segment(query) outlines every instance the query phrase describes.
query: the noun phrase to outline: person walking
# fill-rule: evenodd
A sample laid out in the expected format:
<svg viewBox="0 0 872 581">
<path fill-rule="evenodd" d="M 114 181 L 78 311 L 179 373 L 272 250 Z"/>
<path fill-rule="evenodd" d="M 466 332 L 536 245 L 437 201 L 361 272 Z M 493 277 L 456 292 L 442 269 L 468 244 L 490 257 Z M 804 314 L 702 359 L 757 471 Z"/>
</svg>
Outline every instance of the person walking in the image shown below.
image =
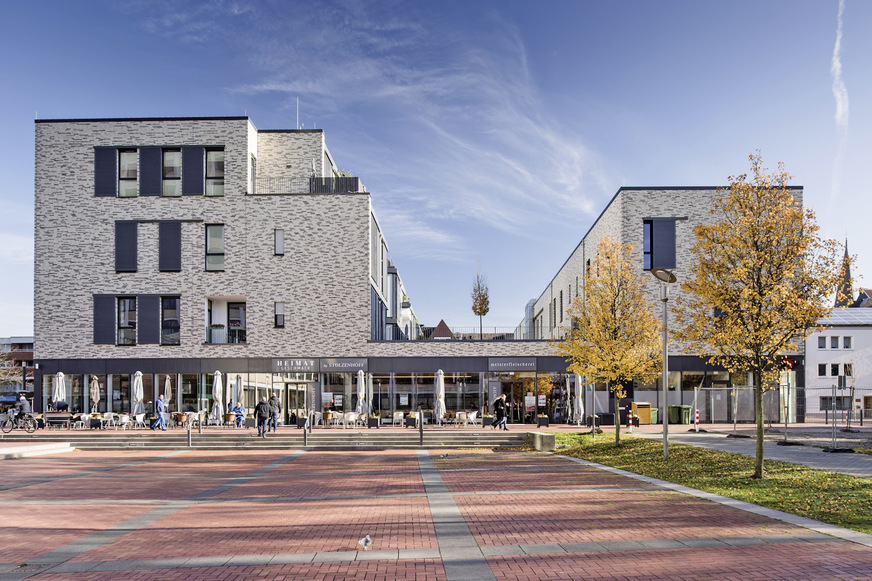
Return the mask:
<svg viewBox="0 0 872 581">
<path fill-rule="evenodd" d="M 273 393 L 270 398 L 268 402 L 270 409 L 270 415 L 267 432 L 270 432 L 270 427 L 273 432 L 277 432 L 277 424 L 281 409 L 279 401 L 275 393 Z"/>
<path fill-rule="evenodd" d="M 496 400 L 493 405 L 493 409 L 495 418 L 495 422 L 491 429 L 498 429 L 500 425 L 503 430 L 508 430 L 507 426 L 506 407 L 506 398 L 505 394 L 501 394 Z"/>
<path fill-rule="evenodd" d="M 266 398 L 264 395 L 254 409 L 257 423 L 258 433 L 260 437 L 265 438 L 268 428 L 268 424 L 270 416 L 270 408 Z"/>
<path fill-rule="evenodd" d="M 155 404 L 155 408 L 156 418 L 152 424 L 151 429 L 155 431 L 159 426 L 162 431 L 166 431 L 166 425 L 164 417 L 164 413 L 166 408 L 163 394 L 160 394 Z"/>
</svg>

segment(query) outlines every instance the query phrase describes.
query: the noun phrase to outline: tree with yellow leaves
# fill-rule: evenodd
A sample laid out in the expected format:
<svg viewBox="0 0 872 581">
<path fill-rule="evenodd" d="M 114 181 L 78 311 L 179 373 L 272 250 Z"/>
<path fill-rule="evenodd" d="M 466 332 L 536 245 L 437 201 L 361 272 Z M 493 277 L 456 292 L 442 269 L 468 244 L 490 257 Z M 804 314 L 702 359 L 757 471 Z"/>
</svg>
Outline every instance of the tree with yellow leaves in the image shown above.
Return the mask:
<svg viewBox="0 0 872 581">
<path fill-rule="evenodd" d="M 835 240 L 821 240 L 813 211 L 804 209 L 786 184 L 791 179 L 780 162 L 776 171 L 768 175 L 759 152 L 750 155 L 751 177 L 746 174 L 728 177 L 730 184 L 714 202 L 711 210 L 716 222 L 695 226 L 690 277 L 680 285 L 685 294 L 677 300 L 675 313 L 678 324 L 674 337 L 689 344 L 699 354 L 735 373 L 751 373 L 755 389 L 756 455 L 754 478 L 763 478 L 763 391 L 776 383 L 783 366 L 784 355 L 797 348 L 802 340 L 817 329 L 817 322 L 830 312 L 826 299 L 835 291 L 839 275 L 838 246 Z"/>
<path fill-rule="evenodd" d="M 633 247 L 605 237 L 600 242 L 594 262 L 584 279 L 581 295 L 572 302 L 569 312 L 573 326 L 556 346 L 557 353 L 569 361 L 568 369 L 592 382 L 605 382 L 614 395 L 616 402 L 627 396 L 622 383 L 636 379 L 647 382 L 656 378 L 662 361 L 662 353 L 659 338 L 660 324 L 653 312 L 653 307 L 644 293 L 645 277 L 633 264 L 631 258 Z M 620 446 L 620 422 L 616 413 L 615 443 Z"/>
</svg>

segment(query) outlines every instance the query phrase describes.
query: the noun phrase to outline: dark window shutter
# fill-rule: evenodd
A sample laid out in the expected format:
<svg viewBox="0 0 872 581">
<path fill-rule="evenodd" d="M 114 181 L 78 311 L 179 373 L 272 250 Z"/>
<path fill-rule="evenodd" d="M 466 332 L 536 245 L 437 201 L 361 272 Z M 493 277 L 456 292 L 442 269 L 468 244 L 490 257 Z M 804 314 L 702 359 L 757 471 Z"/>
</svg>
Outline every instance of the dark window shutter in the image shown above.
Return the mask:
<svg viewBox="0 0 872 581">
<path fill-rule="evenodd" d="M 95 182 L 95 196 L 115 197 L 117 190 L 116 176 L 117 154 L 116 148 L 104 147 L 96 147 L 94 151 L 95 153 L 95 164 L 94 168 Z"/>
<path fill-rule="evenodd" d="M 162 149 L 158 147 L 144 147 L 139 149 L 139 162 L 140 166 L 139 185 L 139 196 L 160 196 L 162 193 Z"/>
<path fill-rule="evenodd" d="M 116 342 L 116 326 L 115 322 L 116 298 L 114 295 L 94 295 L 93 334 L 95 344 L 109 344 L 114 345 Z"/>
<path fill-rule="evenodd" d="M 159 270 L 165 272 L 176 272 L 181 270 L 181 222 L 159 222 Z"/>
<path fill-rule="evenodd" d="M 115 226 L 115 268 L 116 272 L 137 272 L 137 229 L 138 223 L 135 221 L 116 221 Z"/>
<path fill-rule="evenodd" d="M 182 191 L 183 195 L 203 195 L 204 191 L 204 148 L 200 147 L 184 147 L 182 150 Z"/>
<path fill-rule="evenodd" d="M 676 267 L 676 244 L 675 223 L 675 219 L 657 219 L 653 221 L 653 238 L 652 259 L 651 268 L 672 269 Z"/>
<path fill-rule="evenodd" d="M 138 339 L 140 344 L 158 344 L 160 341 L 160 329 L 161 325 L 160 316 L 160 296 L 156 295 L 138 295 L 137 302 L 138 311 L 137 315 Z"/>
</svg>

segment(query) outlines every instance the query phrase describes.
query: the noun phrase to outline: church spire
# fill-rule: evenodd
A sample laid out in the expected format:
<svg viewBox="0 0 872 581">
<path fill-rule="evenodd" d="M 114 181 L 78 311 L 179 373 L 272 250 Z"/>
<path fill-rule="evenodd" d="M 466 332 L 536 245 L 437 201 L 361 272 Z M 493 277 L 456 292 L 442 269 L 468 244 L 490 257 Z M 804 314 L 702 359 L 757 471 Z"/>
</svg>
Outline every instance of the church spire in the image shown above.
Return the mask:
<svg viewBox="0 0 872 581">
<path fill-rule="evenodd" d="M 845 244 L 845 251 L 841 268 L 841 281 L 837 289 L 834 307 L 847 307 L 853 305 L 853 300 L 852 281 L 850 267 L 850 259 L 848 251 L 847 238 Z"/>
</svg>

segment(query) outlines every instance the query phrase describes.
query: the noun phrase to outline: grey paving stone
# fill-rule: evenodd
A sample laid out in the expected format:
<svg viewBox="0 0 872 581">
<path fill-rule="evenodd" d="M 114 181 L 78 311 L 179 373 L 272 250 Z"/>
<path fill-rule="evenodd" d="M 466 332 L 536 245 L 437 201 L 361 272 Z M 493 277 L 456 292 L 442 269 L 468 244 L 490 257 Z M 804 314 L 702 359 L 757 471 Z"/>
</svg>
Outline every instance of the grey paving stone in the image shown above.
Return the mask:
<svg viewBox="0 0 872 581">
<path fill-rule="evenodd" d="M 680 542 L 687 547 L 696 548 L 713 547 L 724 546 L 727 544 L 720 540 L 712 538 L 693 538 L 689 539 L 680 539 Z"/>
<path fill-rule="evenodd" d="M 651 539 L 641 541 L 639 542 L 647 548 L 654 550 L 664 550 L 685 548 L 685 545 L 676 540 L 668 539 Z"/>
<path fill-rule="evenodd" d="M 501 545 L 499 546 L 484 546 L 480 547 L 482 554 L 487 557 L 490 556 L 512 556 L 525 554 L 520 545 Z"/>
<path fill-rule="evenodd" d="M 295 554 L 281 554 L 273 555 L 269 562 L 270 565 L 277 564 L 312 563 L 317 553 L 297 553 Z"/>
<path fill-rule="evenodd" d="M 439 549 L 402 549 L 398 551 L 398 559 L 401 560 L 430 559 L 439 559 L 441 556 Z"/>
<path fill-rule="evenodd" d="M 356 561 L 357 551 L 342 551 L 340 552 L 322 552 L 314 554 L 313 562 L 331 562 Z"/>
<path fill-rule="evenodd" d="M 644 550 L 646 547 L 638 541 L 610 541 L 600 543 L 607 551 L 621 551 Z"/>
<path fill-rule="evenodd" d="M 356 561 L 381 560 L 398 560 L 398 550 L 369 550 L 367 551 L 357 551 Z"/>
<path fill-rule="evenodd" d="M 566 551 L 559 543 L 543 543 L 541 544 L 523 544 L 519 546 L 524 552 L 524 553 L 529 555 L 540 554 L 561 553 L 565 553 Z"/>
</svg>

